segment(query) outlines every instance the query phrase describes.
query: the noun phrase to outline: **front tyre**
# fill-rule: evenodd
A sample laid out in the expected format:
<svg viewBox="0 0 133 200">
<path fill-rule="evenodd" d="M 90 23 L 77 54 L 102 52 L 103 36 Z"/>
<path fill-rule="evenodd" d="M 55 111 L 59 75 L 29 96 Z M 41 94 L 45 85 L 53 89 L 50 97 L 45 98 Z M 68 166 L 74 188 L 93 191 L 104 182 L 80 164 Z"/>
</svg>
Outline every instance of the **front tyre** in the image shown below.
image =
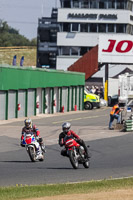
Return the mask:
<svg viewBox="0 0 133 200">
<path fill-rule="evenodd" d="M 30 158 L 32 162 L 35 162 L 36 160 L 36 156 L 35 147 L 34 146 L 32 147 L 28 147 L 28 153 Z"/>
<path fill-rule="evenodd" d="M 79 165 L 77 158 L 76 158 L 74 153 L 71 149 L 71 151 L 69 151 L 69 158 L 72 165 L 74 169 L 78 169 Z"/>
</svg>

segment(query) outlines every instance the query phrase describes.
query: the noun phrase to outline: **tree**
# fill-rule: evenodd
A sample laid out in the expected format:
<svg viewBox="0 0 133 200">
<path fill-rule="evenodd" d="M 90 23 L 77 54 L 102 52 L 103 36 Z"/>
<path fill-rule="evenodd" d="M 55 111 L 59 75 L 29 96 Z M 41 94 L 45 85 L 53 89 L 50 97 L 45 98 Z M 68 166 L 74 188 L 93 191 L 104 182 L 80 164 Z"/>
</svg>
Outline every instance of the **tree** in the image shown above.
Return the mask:
<svg viewBox="0 0 133 200">
<path fill-rule="evenodd" d="M 36 46 L 37 42 L 36 38 L 32 39 L 31 41 L 25 37 L 19 34 L 19 31 L 9 26 L 8 25 L 6 21 L 2 21 L 0 18 L 0 47 L 16 46 Z"/>
</svg>

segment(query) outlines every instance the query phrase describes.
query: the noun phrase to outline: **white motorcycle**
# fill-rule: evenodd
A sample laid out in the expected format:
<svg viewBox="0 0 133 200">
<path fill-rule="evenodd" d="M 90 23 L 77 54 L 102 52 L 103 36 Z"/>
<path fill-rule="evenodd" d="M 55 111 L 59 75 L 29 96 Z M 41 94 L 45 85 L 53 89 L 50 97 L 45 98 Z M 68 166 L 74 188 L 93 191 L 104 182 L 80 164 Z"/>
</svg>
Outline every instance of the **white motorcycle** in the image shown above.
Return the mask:
<svg viewBox="0 0 133 200">
<path fill-rule="evenodd" d="M 32 162 L 36 162 L 37 160 L 39 161 L 43 161 L 44 159 L 44 152 L 43 152 L 39 143 L 36 139 L 33 133 L 31 132 L 32 133 L 25 134 L 24 138 L 22 142 L 22 145 L 26 147 L 26 150 Z"/>
</svg>

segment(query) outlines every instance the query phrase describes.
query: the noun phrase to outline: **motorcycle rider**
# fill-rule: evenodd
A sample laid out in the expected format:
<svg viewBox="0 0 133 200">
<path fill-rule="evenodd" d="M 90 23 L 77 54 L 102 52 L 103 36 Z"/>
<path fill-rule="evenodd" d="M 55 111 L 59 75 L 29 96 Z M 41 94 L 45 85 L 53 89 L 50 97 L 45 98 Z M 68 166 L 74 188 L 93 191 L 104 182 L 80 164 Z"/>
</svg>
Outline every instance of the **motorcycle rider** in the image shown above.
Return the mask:
<svg viewBox="0 0 133 200">
<path fill-rule="evenodd" d="M 31 132 L 33 132 L 37 141 L 40 145 L 42 149 L 43 152 L 46 152 L 45 147 L 45 145 L 43 141 L 42 137 L 40 137 L 40 132 L 38 128 L 36 127 L 37 126 L 32 124 L 32 120 L 28 118 L 29 119 L 25 119 L 24 124 L 26 125 L 22 128 L 21 139 L 21 143 L 20 143 L 23 148 L 25 145 L 23 145 L 23 142 L 22 144 L 25 134 L 27 134 Z"/>
<path fill-rule="evenodd" d="M 68 122 L 66 122 L 62 124 L 62 129 L 63 133 L 62 131 L 59 135 L 59 145 L 62 147 L 64 144 L 64 138 L 67 136 L 72 136 L 76 141 L 78 143 L 82 146 L 83 146 L 87 156 L 87 158 L 90 158 L 87 147 L 86 148 L 85 142 L 81 139 L 80 138 L 74 131 L 70 130 L 71 124 Z M 62 151 L 61 149 L 61 155 L 63 156 L 67 156 L 67 151 L 65 147 Z"/>
</svg>

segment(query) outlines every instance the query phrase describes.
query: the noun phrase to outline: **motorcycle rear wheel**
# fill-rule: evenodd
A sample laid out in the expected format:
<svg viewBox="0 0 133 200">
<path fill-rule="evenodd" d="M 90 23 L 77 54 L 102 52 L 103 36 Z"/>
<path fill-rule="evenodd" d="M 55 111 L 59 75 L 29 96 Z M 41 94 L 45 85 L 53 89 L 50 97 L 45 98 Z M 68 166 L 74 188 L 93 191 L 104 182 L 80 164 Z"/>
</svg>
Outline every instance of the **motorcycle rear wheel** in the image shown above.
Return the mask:
<svg viewBox="0 0 133 200">
<path fill-rule="evenodd" d="M 76 159 L 73 151 L 69 151 L 69 158 L 72 165 L 74 169 L 78 169 L 79 165 L 78 160 Z"/>
<path fill-rule="evenodd" d="M 42 152 L 42 158 L 38 160 L 40 161 L 44 161 L 44 152 Z"/>
<path fill-rule="evenodd" d="M 35 147 L 28 147 L 28 153 L 30 158 L 32 162 L 35 162 L 36 160 L 36 156 Z"/>
<path fill-rule="evenodd" d="M 90 162 L 91 161 L 87 160 L 83 163 L 83 165 L 85 168 L 89 168 L 90 166 Z"/>
</svg>

